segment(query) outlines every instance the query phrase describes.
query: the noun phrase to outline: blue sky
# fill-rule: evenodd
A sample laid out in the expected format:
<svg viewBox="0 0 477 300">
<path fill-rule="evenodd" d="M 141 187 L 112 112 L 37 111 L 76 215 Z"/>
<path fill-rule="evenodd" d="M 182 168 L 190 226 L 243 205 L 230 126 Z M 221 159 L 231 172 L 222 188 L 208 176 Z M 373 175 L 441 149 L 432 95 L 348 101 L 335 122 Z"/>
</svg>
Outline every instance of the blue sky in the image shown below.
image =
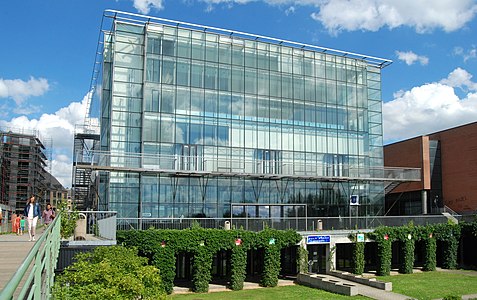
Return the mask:
<svg viewBox="0 0 477 300">
<path fill-rule="evenodd" d="M 477 121 L 477 2 L 473 0 L 205 0 L 92 0 L 72 1 L 50 0 L 0 1 L 0 126 L 38 130 L 42 136 L 52 138 L 54 153 L 52 163 L 53 172 L 66 186 L 70 186 L 72 145 L 75 124 L 83 121 L 85 108 L 85 98 L 89 89 L 102 14 L 105 9 L 114 9 L 268 36 L 389 59 L 395 62 L 383 70 L 382 82 L 384 135 L 385 143 Z"/>
</svg>

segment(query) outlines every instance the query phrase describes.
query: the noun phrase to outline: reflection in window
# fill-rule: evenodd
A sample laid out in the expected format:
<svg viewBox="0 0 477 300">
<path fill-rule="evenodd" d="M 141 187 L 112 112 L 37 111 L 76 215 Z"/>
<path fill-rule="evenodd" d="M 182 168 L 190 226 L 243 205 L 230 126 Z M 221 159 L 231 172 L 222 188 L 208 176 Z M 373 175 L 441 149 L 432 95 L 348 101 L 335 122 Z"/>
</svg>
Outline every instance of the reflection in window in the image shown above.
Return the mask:
<svg viewBox="0 0 477 300">
<path fill-rule="evenodd" d="M 175 74 L 175 67 L 176 63 L 172 61 L 163 60 L 162 79 L 162 83 L 169 84 L 174 84 Z"/>
<path fill-rule="evenodd" d="M 153 54 L 160 54 L 161 44 L 161 40 L 158 38 L 152 37 L 148 37 L 147 42 L 147 52 Z"/>
<path fill-rule="evenodd" d="M 146 68 L 146 80 L 152 82 L 159 82 L 160 76 L 160 60 L 158 59 L 149 58 L 147 59 Z"/>
<path fill-rule="evenodd" d="M 330 154 L 325 154 L 324 157 L 324 161 L 325 169 L 324 167 L 325 174 L 323 175 L 328 176 L 334 176 L 338 177 L 343 176 L 348 176 L 349 172 L 348 168 L 349 166 L 348 157 L 344 155 Z"/>
<path fill-rule="evenodd" d="M 255 149 L 256 169 L 256 173 L 273 174 L 277 174 L 281 173 L 281 164 L 282 160 L 281 156 L 281 152 L 277 150 L 273 150 Z"/>
<path fill-rule="evenodd" d="M 163 55 L 173 56 L 175 53 L 175 40 L 163 39 L 162 42 L 162 51 Z"/>
</svg>

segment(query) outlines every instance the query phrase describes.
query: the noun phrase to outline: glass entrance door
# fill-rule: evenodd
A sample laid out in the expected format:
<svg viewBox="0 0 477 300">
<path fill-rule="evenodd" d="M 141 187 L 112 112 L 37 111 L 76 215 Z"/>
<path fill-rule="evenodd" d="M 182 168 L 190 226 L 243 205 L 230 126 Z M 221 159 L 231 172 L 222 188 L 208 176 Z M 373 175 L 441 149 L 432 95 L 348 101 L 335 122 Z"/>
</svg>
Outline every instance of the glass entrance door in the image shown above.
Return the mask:
<svg viewBox="0 0 477 300">
<path fill-rule="evenodd" d="M 317 245 L 307 245 L 307 249 L 309 253 L 308 256 L 308 263 L 309 269 L 308 271 L 312 273 L 322 273 L 322 274 L 326 273 L 326 245 L 324 244 L 321 244 Z"/>
</svg>

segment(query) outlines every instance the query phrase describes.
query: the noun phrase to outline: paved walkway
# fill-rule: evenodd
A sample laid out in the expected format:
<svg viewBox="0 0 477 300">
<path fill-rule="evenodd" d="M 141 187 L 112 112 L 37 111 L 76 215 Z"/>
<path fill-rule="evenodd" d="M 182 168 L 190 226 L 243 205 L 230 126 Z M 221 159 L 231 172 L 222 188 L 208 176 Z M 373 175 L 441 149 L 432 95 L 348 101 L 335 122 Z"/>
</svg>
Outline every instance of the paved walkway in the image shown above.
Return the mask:
<svg viewBox="0 0 477 300">
<path fill-rule="evenodd" d="M 6 284 L 11 278 L 21 264 L 27 256 L 30 250 L 33 246 L 35 242 L 30 242 L 28 233 L 24 233 L 24 235 L 20 236 L 13 234 L 4 234 L 0 235 L 0 290 L 2 290 Z M 37 229 L 37 233 L 36 237 L 37 241 L 43 232 L 43 228 Z"/>
<path fill-rule="evenodd" d="M 217 284 L 209 284 L 209 292 L 217 292 L 232 291 L 225 286 L 227 285 Z M 190 287 L 180 286 L 174 286 L 173 291 L 174 294 L 181 294 L 194 293 L 190 291 Z M 258 283 L 252 282 L 244 282 L 244 290 L 249 289 L 254 289 L 263 288 Z M 293 285 L 295 284 L 293 280 L 287 280 L 279 279 L 278 282 L 277 286 L 286 286 Z"/>
<path fill-rule="evenodd" d="M 344 283 L 352 284 L 357 286 L 360 294 L 368 297 L 373 299 L 392 300 L 405 300 L 412 299 L 411 297 L 395 293 L 382 290 L 364 285 L 342 279 L 328 275 L 320 274 L 320 276 L 324 276 L 332 278 L 334 280 L 338 280 Z M 227 289 L 225 285 L 213 284 L 209 284 L 209 292 L 215 292 L 232 291 L 229 289 Z M 192 293 L 189 289 L 189 287 L 182 287 L 174 286 L 174 294 Z M 258 283 L 250 282 L 244 282 L 244 289 L 253 289 L 262 288 Z M 277 286 L 282 286 L 293 285 L 295 284 L 293 280 L 279 280 Z"/>
<path fill-rule="evenodd" d="M 319 274 L 320 277 L 325 277 L 328 279 L 334 280 L 339 282 L 356 286 L 358 290 L 358 294 L 374 299 L 393 300 L 405 300 L 412 299 L 412 297 L 392 292 L 379 289 L 362 284 L 347 280 L 337 277 L 326 274 Z"/>
</svg>

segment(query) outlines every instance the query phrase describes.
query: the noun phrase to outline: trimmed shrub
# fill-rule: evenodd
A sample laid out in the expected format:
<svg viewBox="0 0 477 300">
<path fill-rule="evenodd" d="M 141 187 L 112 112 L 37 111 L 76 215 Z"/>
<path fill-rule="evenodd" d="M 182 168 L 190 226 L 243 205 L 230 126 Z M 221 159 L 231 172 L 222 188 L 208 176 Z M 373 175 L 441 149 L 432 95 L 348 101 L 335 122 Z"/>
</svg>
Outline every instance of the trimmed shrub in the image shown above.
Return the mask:
<svg viewBox="0 0 477 300">
<path fill-rule="evenodd" d="M 211 280 L 212 256 L 213 258 L 212 252 L 207 249 L 203 246 L 196 249 L 192 266 L 193 274 L 192 282 L 193 284 L 192 291 L 202 293 L 208 292 L 209 284 Z"/>
<path fill-rule="evenodd" d="M 243 247 L 232 247 L 231 262 L 231 269 L 230 288 L 233 290 L 242 290 L 243 288 L 246 275 L 247 255 L 246 249 L 245 251 Z"/>
<path fill-rule="evenodd" d="M 274 245 L 270 245 L 264 249 L 264 267 L 263 272 L 261 278 L 260 285 L 264 287 L 273 287 L 277 286 L 278 282 L 278 277 L 280 270 L 281 265 L 280 260 L 280 249 Z"/>
<path fill-rule="evenodd" d="M 399 272 L 405 274 L 413 274 L 414 260 L 415 241 L 411 238 L 400 242 L 401 251 L 402 259 L 402 263 L 401 261 Z"/>
<path fill-rule="evenodd" d="M 355 242 L 353 248 L 353 256 L 352 261 L 353 273 L 357 275 L 361 275 L 364 271 L 365 263 L 365 252 L 364 254 L 365 247 L 365 243 L 363 242 Z"/>
<path fill-rule="evenodd" d="M 297 269 L 299 273 L 307 273 L 308 271 L 308 254 L 309 254 L 308 250 L 301 246 L 299 246 L 297 252 L 298 259 L 297 260 Z"/>
<path fill-rule="evenodd" d="M 166 299 L 166 294 L 162 285 L 161 277 L 157 268 L 147 265 L 147 259 L 137 255 L 138 251 L 134 248 L 128 248 L 120 246 L 110 246 L 108 247 L 97 247 L 92 252 L 80 253 L 75 256 L 76 262 L 65 269 L 64 273 L 56 277 L 55 283 L 52 294 L 54 299 L 125 299 Z"/>
<path fill-rule="evenodd" d="M 281 249 L 298 243 L 303 238 L 294 231 L 282 231 L 271 229 L 266 229 L 260 232 L 254 232 L 239 230 L 204 229 L 197 226 L 193 228 L 182 230 L 160 230 L 152 229 L 141 231 L 120 231 L 117 235 L 118 242 L 128 246 L 137 246 L 140 254 L 148 258 L 151 264 L 155 265 L 163 275 L 165 289 L 168 293 L 172 292 L 175 273 L 175 256 L 180 252 L 194 253 L 193 272 L 193 290 L 199 292 L 207 292 L 211 277 L 212 256 L 219 251 L 232 251 L 231 264 L 230 287 L 235 290 L 242 289 L 246 270 L 247 250 L 265 248 L 264 267 L 261 280 L 262 286 L 276 286 L 280 269 L 280 259 Z M 240 246 L 235 244 L 240 239 Z"/>
<path fill-rule="evenodd" d="M 437 250 L 436 240 L 434 237 L 430 237 L 426 239 L 425 238 L 424 244 L 425 242 L 425 260 L 423 268 L 424 271 L 435 271 L 436 269 L 436 248 Z"/>
</svg>

